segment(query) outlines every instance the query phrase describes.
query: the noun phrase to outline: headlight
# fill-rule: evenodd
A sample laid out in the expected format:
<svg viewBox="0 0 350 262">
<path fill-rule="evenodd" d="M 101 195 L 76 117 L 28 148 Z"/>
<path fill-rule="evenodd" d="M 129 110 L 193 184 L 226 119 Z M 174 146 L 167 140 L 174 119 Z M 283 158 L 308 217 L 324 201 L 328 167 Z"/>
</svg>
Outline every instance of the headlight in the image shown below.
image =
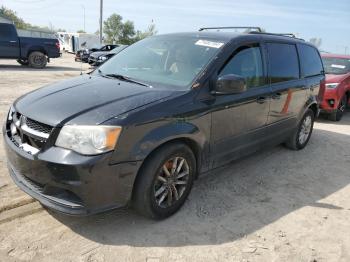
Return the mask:
<svg viewBox="0 0 350 262">
<path fill-rule="evenodd" d="M 14 109 L 12 105 L 11 106 L 8 113 L 8 121 L 12 121 L 13 119 Z"/>
<path fill-rule="evenodd" d="M 328 83 L 327 85 L 326 83 L 326 88 L 331 89 L 333 89 L 337 87 L 339 83 Z"/>
<path fill-rule="evenodd" d="M 105 56 L 100 56 L 98 59 L 98 60 L 103 61 L 107 60 L 108 58 Z"/>
<path fill-rule="evenodd" d="M 87 126 L 71 125 L 67 125 L 62 128 L 56 141 L 56 146 L 72 150 L 84 155 L 94 155 L 99 154 L 113 150 L 115 147 L 121 131 L 121 127 L 115 126 Z"/>
</svg>

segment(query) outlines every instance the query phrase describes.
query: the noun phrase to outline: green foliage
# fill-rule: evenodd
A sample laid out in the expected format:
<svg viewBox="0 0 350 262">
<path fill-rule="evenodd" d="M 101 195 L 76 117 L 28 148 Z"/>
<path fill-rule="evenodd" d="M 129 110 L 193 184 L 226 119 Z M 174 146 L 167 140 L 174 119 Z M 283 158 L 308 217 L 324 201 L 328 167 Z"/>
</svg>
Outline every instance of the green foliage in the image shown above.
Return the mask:
<svg viewBox="0 0 350 262">
<path fill-rule="evenodd" d="M 0 9 L 0 16 L 2 16 L 11 21 L 13 21 L 17 29 L 22 29 L 26 30 L 33 29 L 37 29 L 47 31 L 52 31 L 49 27 L 45 26 L 46 27 L 42 27 L 29 24 L 31 23 L 26 23 L 23 19 L 18 16 L 16 12 L 12 10 L 5 7 L 6 6 L 1 6 Z"/>
<path fill-rule="evenodd" d="M 2 16 L 14 22 L 15 26 L 19 29 L 25 29 L 32 28 L 32 27 L 29 23 L 25 23 L 25 22 L 22 18 L 18 17 L 16 12 L 12 11 L 12 10 L 5 7 L 6 6 L 1 6 L 0 11 L 0 16 Z"/>
<path fill-rule="evenodd" d="M 133 22 L 129 21 L 123 22 L 122 20 L 122 16 L 121 16 L 117 14 L 113 14 L 105 21 L 104 22 L 104 26 L 103 31 L 105 35 L 105 40 L 109 43 L 113 43 L 130 44 L 130 42 L 132 38 L 135 33 L 134 25 Z"/>
<path fill-rule="evenodd" d="M 86 33 L 84 30 L 80 29 L 81 30 L 77 30 L 77 33 Z"/>
<path fill-rule="evenodd" d="M 141 40 L 150 36 L 152 36 L 158 33 L 157 32 L 157 31 L 154 23 L 150 24 L 147 30 L 143 32 L 138 30 L 137 30 L 136 34 L 134 38 L 134 42 Z"/>
<path fill-rule="evenodd" d="M 105 34 L 105 41 L 108 43 L 118 43 L 122 44 L 129 45 L 146 37 L 156 34 L 157 32 L 154 24 L 151 24 L 148 29 L 144 32 L 138 31 L 140 30 L 135 31 L 134 23 L 132 21 L 128 20 L 124 22 L 122 16 L 114 13 L 107 19 L 104 23 L 103 33 Z"/>
</svg>

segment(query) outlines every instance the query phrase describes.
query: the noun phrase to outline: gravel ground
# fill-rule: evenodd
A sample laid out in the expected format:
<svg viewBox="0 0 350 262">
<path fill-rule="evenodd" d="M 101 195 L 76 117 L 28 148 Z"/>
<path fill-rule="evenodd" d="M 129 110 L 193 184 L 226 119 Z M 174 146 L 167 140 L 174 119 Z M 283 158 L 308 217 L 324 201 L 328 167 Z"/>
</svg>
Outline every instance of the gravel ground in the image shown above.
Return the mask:
<svg viewBox="0 0 350 262">
<path fill-rule="evenodd" d="M 315 125 L 314 132 L 309 144 L 304 150 L 297 152 L 291 151 L 281 146 L 259 152 L 209 174 L 197 180 L 188 200 L 180 211 L 170 218 L 163 221 L 152 221 L 139 216 L 131 210 L 123 209 L 83 218 L 64 216 L 44 209 L 23 193 L 18 190 L 10 180 L 6 168 L 2 137 L 0 139 L 0 261 L 145 261 L 149 262 L 164 261 L 339 261 L 348 262 L 350 258 L 350 111 L 341 122 L 336 123 L 321 119 Z M 4 120 L 9 106 L 18 96 L 52 82 L 78 75 L 80 71 L 80 64 L 75 62 L 70 54 L 62 58 L 53 60 L 45 70 L 33 70 L 17 65 L 15 61 L 0 60 L 0 122 Z M 15 214 L 11 219 L 1 220 L 9 211 Z M 83 70 L 89 70 L 85 64 Z"/>
</svg>

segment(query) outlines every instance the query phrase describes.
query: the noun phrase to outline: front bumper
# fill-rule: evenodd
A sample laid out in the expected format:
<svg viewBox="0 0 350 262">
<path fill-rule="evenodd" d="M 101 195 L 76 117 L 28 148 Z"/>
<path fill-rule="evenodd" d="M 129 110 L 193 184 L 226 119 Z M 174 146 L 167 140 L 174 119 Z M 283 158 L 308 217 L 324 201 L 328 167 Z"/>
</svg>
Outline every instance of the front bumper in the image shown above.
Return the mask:
<svg viewBox="0 0 350 262">
<path fill-rule="evenodd" d="M 141 162 L 128 162 L 119 164 L 111 165 L 110 160 L 112 153 L 95 156 L 83 156 L 69 150 L 56 147 L 52 147 L 43 152 L 40 152 L 36 155 L 32 155 L 26 152 L 14 144 L 4 127 L 3 134 L 8 162 L 8 167 L 10 175 L 15 183 L 25 192 L 46 206 L 60 212 L 72 215 L 86 215 L 96 213 L 115 208 L 125 206 L 131 198 L 133 184 Z"/>
<path fill-rule="evenodd" d="M 340 102 L 340 98 L 337 91 L 339 91 L 336 89 L 326 89 L 323 99 L 320 105 L 321 112 L 324 113 L 332 113 L 337 111 L 338 106 Z"/>
</svg>

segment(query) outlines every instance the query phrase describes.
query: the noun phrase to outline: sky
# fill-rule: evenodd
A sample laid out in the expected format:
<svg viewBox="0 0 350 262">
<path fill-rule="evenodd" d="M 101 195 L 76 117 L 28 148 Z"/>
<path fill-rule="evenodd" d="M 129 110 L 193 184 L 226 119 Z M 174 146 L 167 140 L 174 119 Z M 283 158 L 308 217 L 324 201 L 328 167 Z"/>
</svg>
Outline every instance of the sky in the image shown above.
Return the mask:
<svg viewBox="0 0 350 262">
<path fill-rule="evenodd" d="M 175 32 L 197 31 L 199 27 L 222 26 L 260 26 L 269 32 L 282 33 L 294 33 L 307 40 L 314 37 L 322 38 L 321 50 L 336 53 L 350 53 L 350 0 L 246 0 L 242 1 L 226 0 L 178 0 L 174 1 L 162 0 L 104 0 L 104 20 L 113 13 L 119 13 L 124 19 L 134 21 L 136 29 L 145 30 L 153 20 L 155 24 L 159 34 Z M 0 0 L 0 4 L 12 9 L 28 23 L 43 26 L 48 26 L 52 25 L 56 28 L 62 28 L 74 32 L 80 29 L 84 29 L 84 7 L 85 11 L 86 31 L 92 33 L 99 29 L 99 0 Z"/>
</svg>

